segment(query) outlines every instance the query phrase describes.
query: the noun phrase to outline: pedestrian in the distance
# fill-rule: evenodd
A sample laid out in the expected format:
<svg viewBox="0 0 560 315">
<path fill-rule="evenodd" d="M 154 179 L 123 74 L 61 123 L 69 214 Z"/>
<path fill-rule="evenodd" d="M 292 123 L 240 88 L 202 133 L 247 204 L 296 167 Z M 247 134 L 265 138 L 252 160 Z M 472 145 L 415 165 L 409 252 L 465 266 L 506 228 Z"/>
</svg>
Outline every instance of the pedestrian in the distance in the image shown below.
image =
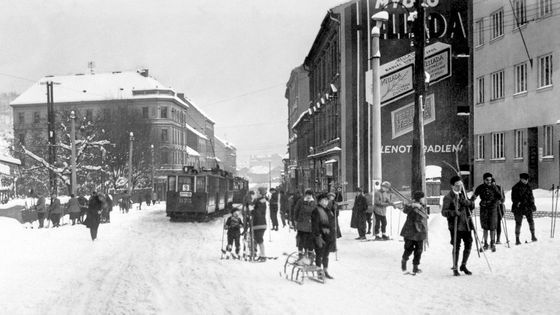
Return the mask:
<svg viewBox="0 0 560 315">
<path fill-rule="evenodd" d="M 277 188 L 271 188 L 270 191 L 271 195 L 269 200 L 270 214 L 271 221 L 272 225 L 272 230 L 278 231 L 278 209 L 279 201 L 278 197 L 279 195 L 276 189 Z"/>
<path fill-rule="evenodd" d="M 72 220 L 72 225 L 75 225 L 77 220 L 79 220 L 80 214 L 80 207 L 78 199 L 76 198 L 74 194 L 71 194 L 69 200 L 67 204 L 67 212 L 68 210 L 70 217 L 71 222 Z"/>
<path fill-rule="evenodd" d="M 152 194 L 152 205 L 155 205 L 157 200 L 158 200 L 158 196 L 157 192 L 154 191 Z"/>
<path fill-rule="evenodd" d="M 404 250 L 401 262 L 401 268 L 404 273 L 407 269 L 407 262 L 411 254 L 414 253 L 413 260 L 413 268 L 412 273 L 414 274 L 423 272 L 417 267 L 419 266 L 424 246 L 424 242 L 427 238 L 428 234 L 428 215 L 426 207 L 426 199 L 424 198 L 425 194 L 421 191 L 415 191 L 412 196 L 412 203 L 404 207 L 403 212 L 408 215 L 400 234 L 404 239 Z"/>
<path fill-rule="evenodd" d="M 88 207 L 87 217 L 85 221 L 85 225 L 90 229 L 90 233 L 92 241 L 96 241 L 98 229 L 100 223 L 103 204 L 102 200 L 99 197 L 95 191 L 93 191 L 91 196 L 89 200 Z"/>
<path fill-rule="evenodd" d="M 362 188 L 357 188 L 357 194 L 355 198 L 354 203 L 352 210 L 351 224 L 351 228 L 356 228 L 358 231 L 358 236 L 356 240 L 366 240 L 366 219 L 367 201 L 365 197 L 362 192 Z"/>
<path fill-rule="evenodd" d="M 39 223 L 39 228 L 43 228 L 44 226 L 44 222 L 47 211 L 46 202 L 45 198 L 43 195 L 39 195 L 38 201 L 37 202 L 36 207 Z"/>
<path fill-rule="evenodd" d="M 528 183 L 529 181 L 529 176 L 526 172 L 519 175 L 520 181 L 513 186 L 511 194 L 512 204 L 512 211 L 514 215 L 516 224 L 515 232 L 516 236 L 516 245 L 520 245 L 520 235 L 523 218 L 525 216 L 529 225 L 531 235 L 531 239 L 533 242 L 537 241 L 535 234 L 535 227 L 533 218 L 533 214 L 536 210 L 532 188 Z"/>
<path fill-rule="evenodd" d="M 288 198 L 284 190 L 280 190 L 279 193 L 279 209 L 281 221 L 284 229 L 286 226 L 286 221 L 288 218 L 289 207 L 288 202 Z"/>
<path fill-rule="evenodd" d="M 336 194 L 330 191 L 327 195 L 329 200 L 329 204 L 328 206 L 330 210 L 334 213 L 335 217 L 336 237 L 340 239 L 341 235 L 340 228 L 338 220 L 339 212 L 339 208 L 337 204 L 336 198 Z"/>
<path fill-rule="evenodd" d="M 151 194 L 149 191 L 145 193 L 145 198 L 147 206 L 150 206 L 151 200 Z"/>
<path fill-rule="evenodd" d="M 50 218 L 53 224 L 53 227 L 60 227 L 60 219 L 63 213 L 61 203 L 56 194 L 54 192 L 51 196 L 51 203 L 49 207 L 49 212 Z"/>
<path fill-rule="evenodd" d="M 80 206 L 80 212 L 79 221 L 80 223 L 84 223 L 87 212 L 88 206 L 88 200 L 80 193 L 79 197 L 77 198 Z"/>
</svg>

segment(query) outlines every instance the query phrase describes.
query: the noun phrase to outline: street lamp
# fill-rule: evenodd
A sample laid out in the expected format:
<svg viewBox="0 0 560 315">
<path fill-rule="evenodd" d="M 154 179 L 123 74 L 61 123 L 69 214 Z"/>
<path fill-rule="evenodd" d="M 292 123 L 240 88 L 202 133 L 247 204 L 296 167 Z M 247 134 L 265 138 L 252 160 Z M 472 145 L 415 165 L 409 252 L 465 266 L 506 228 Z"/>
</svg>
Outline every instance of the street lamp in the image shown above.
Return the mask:
<svg viewBox="0 0 560 315">
<path fill-rule="evenodd" d="M 128 183 L 128 187 L 129 193 L 132 193 L 132 187 L 133 189 L 132 180 L 132 161 L 133 145 L 134 137 L 133 132 L 130 132 L 129 137 L 129 164 Z"/>
<path fill-rule="evenodd" d="M 75 120 L 76 118 L 75 111 L 71 111 L 70 113 L 71 125 L 71 172 L 72 170 L 71 177 L 71 194 L 75 195 L 76 193 L 77 184 L 76 167 L 76 146 L 75 137 L 76 139 L 75 132 Z"/>
<path fill-rule="evenodd" d="M 371 120 L 372 156 L 372 162 L 371 175 L 372 183 L 370 183 L 370 192 L 376 190 L 380 187 L 382 178 L 381 135 L 381 108 L 380 85 L 380 75 L 379 71 L 380 65 L 380 51 L 379 46 L 380 28 L 382 24 L 388 20 L 388 11 L 380 11 L 371 17 L 375 22 L 372 31 L 372 98 L 373 98 L 371 114 Z"/>
</svg>

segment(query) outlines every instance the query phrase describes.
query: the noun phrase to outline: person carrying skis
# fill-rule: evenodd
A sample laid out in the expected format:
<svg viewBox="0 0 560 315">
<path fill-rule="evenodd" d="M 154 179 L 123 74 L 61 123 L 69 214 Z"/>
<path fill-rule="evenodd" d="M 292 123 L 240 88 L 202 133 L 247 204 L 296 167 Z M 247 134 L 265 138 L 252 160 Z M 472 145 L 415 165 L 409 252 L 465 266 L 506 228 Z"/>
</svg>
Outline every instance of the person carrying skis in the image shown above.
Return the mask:
<svg viewBox="0 0 560 315">
<path fill-rule="evenodd" d="M 266 188 L 262 187 L 258 189 L 259 195 L 254 202 L 254 206 L 253 210 L 251 214 L 252 220 L 252 225 L 254 237 L 254 242 L 258 245 L 259 249 L 259 256 L 257 261 L 262 262 L 266 262 L 266 257 L 264 243 L 264 235 L 267 228 L 266 217 L 266 201 Z"/>
<path fill-rule="evenodd" d="M 226 260 L 231 256 L 235 259 L 239 259 L 241 227 L 243 226 L 243 222 L 240 217 L 238 208 L 233 208 L 231 211 L 231 216 L 227 219 L 224 227 L 227 231 L 227 235 Z M 232 253 L 232 248 L 235 240 L 235 254 Z"/>
<path fill-rule="evenodd" d="M 391 185 L 389 181 L 384 181 L 378 191 L 375 191 L 374 198 L 374 203 L 375 225 L 375 240 L 389 240 L 389 235 L 388 237 L 386 233 L 387 219 L 386 217 L 387 207 L 392 205 L 392 194 L 390 193 Z M 380 227 L 381 229 L 382 236 L 380 233 Z"/>
<path fill-rule="evenodd" d="M 367 200 L 363 194 L 361 188 L 357 188 L 357 194 L 355 198 L 354 203 L 352 210 L 351 224 L 351 228 L 356 228 L 358 231 L 358 236 L 356 240 L 366 240 L 365 232 L 366 234 L 366 220 Z"/>
<path fill-rule="evenodd" d="M 426 203 L 425 194 L 421 191 L 415 191 L 412 196 L 412 203 L 403 207 L 403 212 L 408 215 L 400 234 L 404 239 L 404 250 L 401 262 L 401 270 L 406 273 L 407 267 L 407 262 L 411 254 L 414 253 L 413 262 L 413 268 L 412 273 L 414 274 L 423 272 L 418 268 L 423 250 L 424 242 L 427 238 L 428 234 L 428 215 L 426 207 Z"/>
<path fill-rule="evenodd" d="M 477 197 L 480 197 L 480 222 L 483 229 L 483 236 L 484 242 L 483 249 L 486 250 L 489 248 L 487 240 L 489 233 L 491 241 L 490 244 L 490 248 L 494 253 L 496 250 L 495 244 L 496 238 L 496 231 L 498 223 L 498 207 L 502 199 L 501 192 L 493 181 L 493 175 L 490 173 L 485 173 L 483 176 L 484 183 L 476 187 L 475 191 L 471 198 L 471 201 L 475 201 Z"/>
<path fill-rule="evenodd" d="M 516 245 L 520 245 L 521 243 L 519 238 L 522 224 L 523 216 L 525 216 L 529 225 L 530 231 L 532 236 L 531 239 L 533 242 L 537 241 L 535 234 L 535 227 L 532 213 L 536 211 L 532 189 L 528 183 L 529 179 L 529 175 L 526 173 L 522 173 L 519 175 L 520 181 L 513 186 L 511 193 L 512 207 L 512 211 L 514 215 L 516 224 L 515 232 L 516 238 Z"/>
<path fill-rule="evenodd" d="M 306 256 L 310 261 L 313 261 L 314 252 L 314 239 L 312 233 L 312 224 L 311 215 L 317 206 L 311 190 L 308 188 L 305 192 L 304 197 L 299 200 L 295 207 L 294 213 L 295 227 L 297 232 L 296 239 L 296 244 L 298 248 L 298 259 L 301 263 Z"/>
<path fill-rule="evenodd" d="M 473 240 L 471 232 L 473 229 L 473 223 L 469 212 L 474 208 L 474 203 L 465 196 L 462 180 L 459 176 L 453 176 L 450 181 L 452 190 L 443 198 L 442 215 L 447 218 L 451 239 L 450 243 L 453 247 L 452 256 L 453 254 L 453 272 L 454 276 L 460 276 L 457 266 L 459 257 L 459 252 L 461 245 L 461 241 L 463 241 L 464 247 L 462 261 L 459 270 L 468 275 L 473 273 L 467 269 L 467 262 L 471 251 Z"/>
<path fill-rule="evenodd" d="M 331 208 L 329 206 L 328 194 L 320 194 L 317 198 L 318 204 L 311 214 L 311 227 L 314 240 L 316 254 L 315 261 L 316 267 L 323 267 L 324 274 L 327 279 L 334 279 L 328 272 L 329 260 L 329 253 L 336 251 L 335 215 Z"/>
</svg>

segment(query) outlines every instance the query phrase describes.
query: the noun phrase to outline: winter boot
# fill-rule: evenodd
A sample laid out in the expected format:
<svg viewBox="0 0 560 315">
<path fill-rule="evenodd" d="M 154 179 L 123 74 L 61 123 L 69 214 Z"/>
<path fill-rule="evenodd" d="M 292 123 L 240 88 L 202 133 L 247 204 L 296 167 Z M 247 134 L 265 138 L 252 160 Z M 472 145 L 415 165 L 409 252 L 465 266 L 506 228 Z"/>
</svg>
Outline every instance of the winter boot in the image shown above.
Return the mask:
<svg viewBox="0 0 560 315">
<path fill-rule="evenodd" d="M 407 261 L 405 260 L 401 260 L 401 269 L 404 273 L 407 269 Z"/>
<path fill-rule="evenodd" d="M 516 245 L 520 245 L 521 244 L 518 234 L 516 237 Z"/>
<path fill-rule="evenodd" d="M 460 275 L 459 271 L 455 268 L 453 268 L 453 275 L 456 276 L 460 276 Z"/>
<path fill-rule="evenodd" d="M 380 235 L 376 235 L 375 238 L 375 240 L 382 240 L 382 237 Z"/>
<path fill-rule="evenodd" d="M 418 265 L 413 265 L 413 271 L 411 271 L 415 274 L 422 273 L 422 270 L 418 268 Z"/>
<path fill-rule="evenodd" d="M 472 272 L 467 269 L 466 265 L 461 265 L 460 267 L 460 271 L 464 272 L 467 275 L 472 275 Z"/>
<path fill-rule="evenodd" d="M 326 268 L 324 268 L 324 274 L 325 278 L 330 279 L 335 279 L 328 273 L 328 269 Z"/>
<path fill-rule="evenodd" d="M 492 252 L 496 252 L 496 249 L 494 241 L 493 243 L 492 241 L 490 247 Z"/>
<path fill-rule="evenodd" d="M 531 241 L 534 242 L 538 241 L 537 240 L 537 239 L 534 233 L 532 233 Z"/>
<path fill-rule="evenodd" d="M 482 249 L 485 251 L 489 248 L 488 243 L 485 242 Z"/>
<path fill-rule="evenodd" d="M 388 236 L 385 234 L 382 235 L 382 240 L 389 240 L 390 239 L 389 236 Z"/>
</svg>

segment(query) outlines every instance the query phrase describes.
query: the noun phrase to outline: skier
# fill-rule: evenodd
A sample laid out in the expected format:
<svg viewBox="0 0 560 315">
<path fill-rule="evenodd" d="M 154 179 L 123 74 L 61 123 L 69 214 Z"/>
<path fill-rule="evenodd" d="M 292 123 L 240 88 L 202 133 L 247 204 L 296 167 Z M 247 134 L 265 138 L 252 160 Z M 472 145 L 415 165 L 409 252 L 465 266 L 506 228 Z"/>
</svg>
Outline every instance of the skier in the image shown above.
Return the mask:
<svg viewBox="0 0 560 315">
<path fill-rule="evenodd" d="M 389 181 L 384 181 L 381 186 L 379 190 L 375 192 L 374 197 L 374 203 L 375 225 L 375 240 L 389 240 L 389 236 L 387 236 L 386 231 L 387 221 L 386 217 L 387 207 L 392 205 L 392 194 L 390 193 L 391 185 Z M 380 229 L 382 234 L 380 234 Z"/>
<path fill-rule="evenodd" d="M 498 221 L 498 207 L 502 199 L 501 191 L 498 188 L 493 181 L 493 175 L 490 173 L 485 173 L 483 176 L 484 183 L 476 187 L 476 188 L 470 200 L 474 202 L 479 195 L 480 197 L 480 222 L 483 229 L 483 237 L 484 241 L 483 250 L 487 250 L 489 248 L 487 240 L 490 233 L 490 248 L 492 252 L 496 251 L 495 243 L 496 239 L 496 232 Z"/>
<path fill-rule="evenodd" d="M 531 239 L 533 242 L 537 241 L 535 234 L 535 227 L 533 217 L 533 212 L 536 211 L 532 189 L 528 183 L 529 179 L 529 175 L 526 173 L 522 173 L 519 175 L 520 181 L 513 186 L 511 194 L 512 206 L 512 211 L 514 215 L 516 224 L 515 232 L 516 236 L 516 245 L 521 245 L 520 239 L 519 239 L 523 216 L 525 216 L 529 225 L 531 235 Z"/>
<path fill-rule="evenodd" d="M 80 213 L 80 206 L 78 200 L 73 193 L 69 196 L 71 197 L 68 202 L 67 205 L 67 210 L 70 214 L 70 218 L 72 221 L 72 225 L 75 225 L 77 219 L 79 219 Z"/>
<path fill-rule="evenodd" d="M 254 242 L 258 245 L 259 249 L 259 256 L 257 261 L 262 262 L 266 262 L 266 257 L 264 243 L 264 234 L 266 230 L 267 226 L 266 219 L 266 188 L 262 187 L 258 189 L 259 195 L 254 202 L 254 208 L 251 215 L 252 217 L 252 225 L 254 237 Z"/>
<path fill-rule="evenodd" d="M 498 218 L 496 230 L 496 244 L 501 244 L 501 240 L 500 242 L 502 230 L 502 225 L 501 227 L 502 220 L 505 220 L 504 216 L 505 214 L 505 195 L 501 186 L 497 185 L 496 186 L 499 191 L 500 191 L 501 197 L 500 202 L 497 207 L 497 212 Z M 495 180 L 493 179 L 492 179 L 494 184 L 495 184 Z"/>
<path fill-rule="evenodd" d="M 318 204 L 311 214 L 312 226 L 312 231 L 315 243 L 316 256 L 315 261 L 317 267 L 323 267 L 324 274 L 327 279 L 334 279 L 328 272 L 329 260 L 329 253 L 336 251 L 335 215 L 331 208 L 329 206 L 328 194 L 320 194 L 317 198 Z"/>
<path fill-rule="evenodd" d="M 39 195 L 38 201 L 37 202 L 36 207 L 39 223 L 39 228 L 43 228 L 44 226 L 44 221 L 47 210 L 45 203 L 45 198 L 43 195 Z"/>
<path fill-rule="evenodd" d="M 365 214 L 367 209 L 367 201 L 365 197 L 362 193 L 362 189 L 357 187 L 357 194 L 355 198 L 354 203 L 352 210 L 351 224 L 351 228 L 357 228 L 359 236 L 355 240 L 366 240 L 365 232 L 366 234 L 366 218 Z"/>
<path fill-rule="evenodd" d="M 270 212 L 270 216 L 272 223 L 272 230 L 278 231 L 278 203 L 279 205 L 278 199 L 279 195 L 276 189 L 277 188 L 271 188 L 270 191 L 271 196 L 270 197 L 269 202 Z"/>
<path fill-rule="evenodd" d="M 233 208 L 231 212 L 231 216 L 227 219 L 224 227 L 227 231 L 227 235 L 226 260 L 231 256 L 235 259 L 239 259 L 241 226 L 243 226 L 243 222 L 239 215 L 239 209 Z M 235 254 L 232 254 L 232 248 L 235 240 Z"/>
<path fill-rule="evenodd" d="M 301 264 L 305 258 L 312 262 L 313 260 L 314 241 L 312 233 L 311 214 L 316 207 L 316 203 L 311 190 L 307 189 L 305 192 L 304 197 L 299 200 L 295 207 L 294 212 L 295 228 L 297 232 L 296 239 L 296 244 L 298 248 L 298 259 Z"/>
<path fill-rule="evenodd" d="M 401 231 L 400 235 L 404 237 L 404 250 L 401 262 L 401 268 L 404 273 L 407 269 L 407 262 L 411 254 L 414 253 L 413 262 L 413 268 L 412 273 L 414 274 L 423 272 L 418 268 L 423 250 L 424 241 L 427 239 L 428 233 L 428 215 L 426 207 L 426 199 L 424 198 L 425 194 L 421 191 L 415 191 L 412 196 L 412 203 L 404 207 L 403 212 L 408 215 Z"/>
<path fill-rule="evenodd" d="M 461 239 L 463 241 L 464 247 L 462 261 L 459 270 L 468 275 L 472 274 L 466 266 L 471 250 L 473 240 L 471 232 L 473 228 L 473 223 L 470 214 L 474 203 L 465 196 L 464 191 L 463 184 L 459 176 L 453 176 L 450 181 L 452 189 L 443 199 L 442 214 L 448 221 L 448 227 L 451 237 L 451 245 L 453 245 L 453 273 L 455 277 L 461 275 L 457 269 Z"/>
</svg>

